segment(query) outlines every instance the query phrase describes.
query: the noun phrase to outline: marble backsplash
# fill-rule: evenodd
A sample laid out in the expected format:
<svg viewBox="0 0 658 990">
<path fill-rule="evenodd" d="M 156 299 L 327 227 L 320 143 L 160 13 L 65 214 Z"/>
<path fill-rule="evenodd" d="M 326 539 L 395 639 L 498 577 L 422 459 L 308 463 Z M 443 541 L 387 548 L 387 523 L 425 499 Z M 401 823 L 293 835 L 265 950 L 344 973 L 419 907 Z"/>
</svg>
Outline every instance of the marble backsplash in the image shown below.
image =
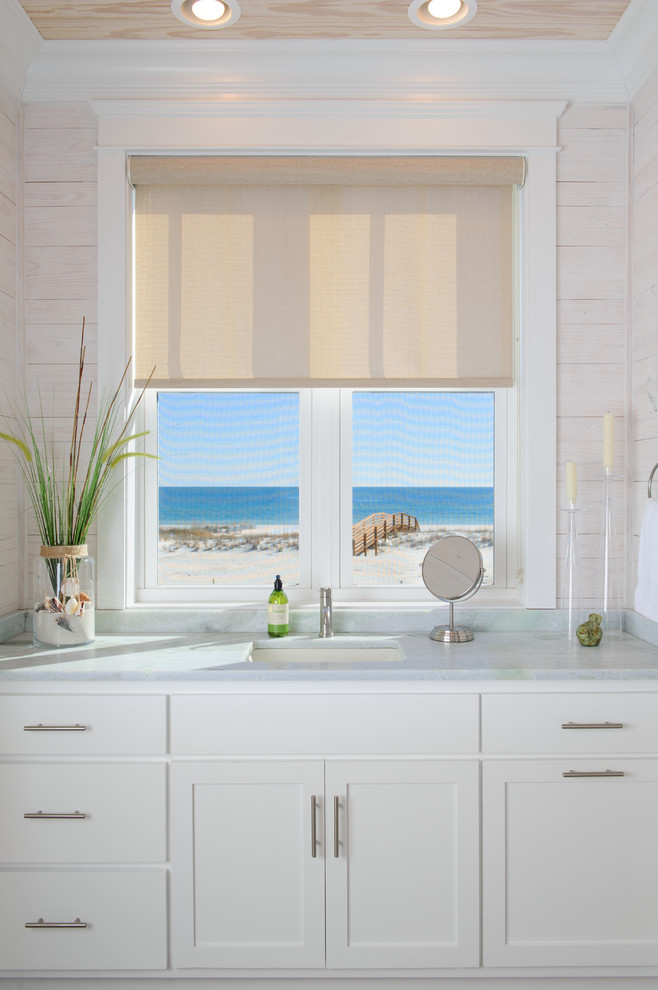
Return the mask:
<svg viewBox="0 0 658 990">
<path fill-rule="evenodd" d="M 264 635 L 266 630 L 266 611 L 264 607 L 240 606 L 207 608 L 173 607 L 164 608 L 140 607 L 123 611 L 113 610 L 98 610 L 96 617 L 96 633 L 105 635 L 115 633 L 180 633 L 245 632 Z M 444 606 L 387 607 L 342 605 L 334 605 L 333 628 L 335 633 L 350 634 L 367 633 L 376 634 L 429 633 L 434 626 L 448 623 L 448 609 Z M 539 610 L 511 608 L 490 609 L 461 608 L 455 612 L 455 623 L 482 632 L 504 632 L 561 631 L 566 629 L 566 610 Z M 623 626 L 626 631 L 658 647 L 658 624 L 628 609 L 623 614 Z M 319 609 L 316 604 L 290 609 L 290 632 L 310 634 L 319 629 Z M 0 618 L 0 642 L 5 642 L 31 629 L 32 612 L 22 611 Z"/>
</svg>

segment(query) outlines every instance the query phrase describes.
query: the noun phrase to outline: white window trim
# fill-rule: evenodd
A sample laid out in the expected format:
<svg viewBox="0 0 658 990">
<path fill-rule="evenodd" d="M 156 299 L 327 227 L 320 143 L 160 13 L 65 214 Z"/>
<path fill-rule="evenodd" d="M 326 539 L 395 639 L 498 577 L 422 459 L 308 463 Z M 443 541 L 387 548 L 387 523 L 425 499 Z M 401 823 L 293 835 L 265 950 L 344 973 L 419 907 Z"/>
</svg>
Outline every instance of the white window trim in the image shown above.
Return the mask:
<svg viewBox="0 0 658 990">
<path fill-rule="evenodd" d="M 519 362 L 519 511 L 522 546 L 518 549 L 522 574 L 517 603 L 529 608 L 554 608 L 556 595 L 556 232 L 555 228 L 556 124 L 564 104 L 537 102 L 535 116 L 529 115 L 527 100 L 520 115 L 514 115 L 514 103 L 491 104 L 486 115 L 477 107 L 443 105 L 431 123 L 410 104 L 402 117 L 397 106 L 369 120 L 367 143 L 354 143 L 354 122 L 348 109 L 327 115 L 323 147 L 308 147 L 306 113 L 291 115 L 275 102 L 268 117 L 231 115 L 230 135 L 223 144 L 216 112 L 197 104 L 188 118 L 162 104 L 134 105 L 94 102 L 99 118 L 98 195 L 99 256 L 98 261 L 98 359 L 100 388 L 112 389 L 132 352 L 132 309 L 130 267 L 131 198 L 125 166 L 130 153 L 353 154 L 415 154 L 478 153 L 525 154 L 528 165 L 520 225 L 522 268 L 519 274 L 522 328 Z M 97 548 L 98 601 L 101 608 L 123 609 L 135 604 L 134 569 L 134 531 L 135 477 L 129 471 L 99 518 Z M 338 561 L 329 560 L 327 575 L 311 560 L 313 586 L 336 583 Z M 280 125 L 275 146 L 270 142 L 277 117 Z M 308 116 L 319 112 L 309 103 Z"/>
</svg>

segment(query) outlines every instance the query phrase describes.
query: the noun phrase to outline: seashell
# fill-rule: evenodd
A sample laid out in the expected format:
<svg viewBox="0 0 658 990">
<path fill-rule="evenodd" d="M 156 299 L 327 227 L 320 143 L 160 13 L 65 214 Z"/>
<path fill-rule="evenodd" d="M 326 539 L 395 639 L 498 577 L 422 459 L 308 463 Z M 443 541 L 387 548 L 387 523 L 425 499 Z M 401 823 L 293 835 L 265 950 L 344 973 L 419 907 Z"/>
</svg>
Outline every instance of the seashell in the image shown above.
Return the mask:
<svg viewBox="0 0 658 990">
<path fill-rule="evenodd" d="M 63 611 L 62 605 L 57 597 L 46 596 L 44 600 L 44 608 L 49 611 L 54 612 L 59 612 Z"/>
<path fill-rule="evenodd" d="M 65 598 L 76 597 L 79 592 L 79 582 L 77 578 L 69 577 L 62 582 L 61 591 Z"/>
<path fill-rule="evenodd" d="M 80 600 L 78 606 L 75 612 L 75 616 L 82 616 L 86 610 L 87 602 Z"/>
<path fill-rule="evenodd" d="M 84 592 L 80 592 L 78 596 L 79 601 L 84 602 L 90 602 L 91 598 L 85 593 Z"/>
<path fill-rule="evenodd" d="M 74 597 L 70 597 L 67 601 L 65 605 L 64 610 L 67 615 L 74 615 L 77 610 L 79 605 L 78 600 Z"/>
<path fill-rule="evenodd" d="M 56 623 L 63 628 L 70 632 L 73 632 L 73 629 L 68 620 L 68 619 L 63 616 L 61 616 L 56 619 Z"/>
</svg>

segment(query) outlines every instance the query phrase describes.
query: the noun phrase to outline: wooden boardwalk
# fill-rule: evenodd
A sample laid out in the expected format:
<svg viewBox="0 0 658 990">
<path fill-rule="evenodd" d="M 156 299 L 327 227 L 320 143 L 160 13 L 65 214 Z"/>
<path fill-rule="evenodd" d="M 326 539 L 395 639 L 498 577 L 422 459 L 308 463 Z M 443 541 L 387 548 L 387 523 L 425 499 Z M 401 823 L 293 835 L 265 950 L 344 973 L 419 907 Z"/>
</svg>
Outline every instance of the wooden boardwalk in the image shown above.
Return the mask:
<svg viewBox="0 0 658 990">
<path fill-rule="evenodd" d="M 420 529 L 417 518 L 407 513 L 384 513 L 380 512 L 371 515 L 353 525 L 352 538 L 352 546 L 353 556 L 366 555 L 369 549 L 373 549 L 376 555 L 378 552 L 378 543 L 397 532 L 416 531 Z"/>
</svg>

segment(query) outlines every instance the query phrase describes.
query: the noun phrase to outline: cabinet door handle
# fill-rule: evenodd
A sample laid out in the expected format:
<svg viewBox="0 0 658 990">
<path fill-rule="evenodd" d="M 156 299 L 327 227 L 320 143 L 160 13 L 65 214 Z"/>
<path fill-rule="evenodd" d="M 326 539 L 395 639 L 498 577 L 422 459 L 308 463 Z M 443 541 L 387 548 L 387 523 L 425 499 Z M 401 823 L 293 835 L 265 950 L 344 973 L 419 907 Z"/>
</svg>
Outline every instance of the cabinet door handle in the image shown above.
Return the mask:
<svg viewBox="0 0 658 990">
<path fill-rule="evenodd" d="M 316 858 L 317 854 L 317 825 L 316 821 L 317 807 L 317 800 L 316 795 L 311 795 L 311 854 L 312 858 Z"/>
<path fill-rule="evenodd" d="M 86 731 L 87 726 L 79 724 L 69 725 L 45 725 L 42 723 L 34 725 L 28 725 L 24 726 L 24 731 Z"/>
<path fill-rule="evenodd" d="M 36 922 L 25 922 L 25 928 L 38 929 L 69 929 L 73 928 L 78 929 L 83 929 L 87 927 L 87 923 L 81 921 L 79 917 L 72 922 L 46 922 L 43 918 L 39 918 Z"/>
<path fill-rule="evenodd" d="M 624 777 L 624 771 L 607 769 L 603 771 L 583 771 L 571 770 L 563 772 L 561 776 L 568 778 L 604 777 Z"/>
<path fill-rule="evenodd" d="M 562 729 L 624 729 L 624 723 L 604 721 L 606 722 L 591 723 L 566 722 L 561 725 Z"/>
<path fill-rule="evenodd" d="M 81 820 L 86 819 L 87 815 L 76 810 L 75 812 L 69 813 L 50 813 L 39 810 L 39 811 L 31 813 L 24 813 L 24 819 L 62 819 Z"/>
<path fill-rule="evenodd" d="M 339 829 L 339 819 L 340 801 L 339 796 L 334 796 L 334 858 L 339 858 L 340 854 Z"/>
</svg>

